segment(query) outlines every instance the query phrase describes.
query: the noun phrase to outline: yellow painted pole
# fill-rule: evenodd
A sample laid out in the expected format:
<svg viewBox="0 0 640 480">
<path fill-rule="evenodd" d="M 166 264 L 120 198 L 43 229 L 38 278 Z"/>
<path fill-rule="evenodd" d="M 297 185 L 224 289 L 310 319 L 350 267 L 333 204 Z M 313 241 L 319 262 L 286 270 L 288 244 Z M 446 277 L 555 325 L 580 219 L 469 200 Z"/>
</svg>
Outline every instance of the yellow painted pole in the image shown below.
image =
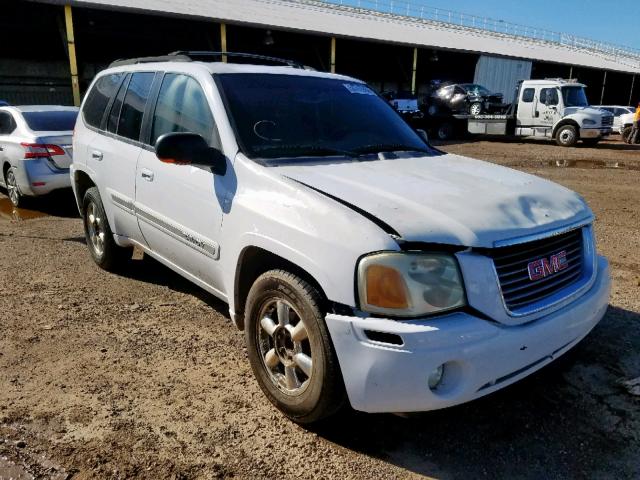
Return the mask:
<svg viewBox="0 0 640 480">
<path fill-rule="evenodd" d="M 331 41 L 331 56 L 330 61 L 331 69 L 331 73 L 335 73 L 336 71 L 335 65 L 336 63 L 336 38 L 332 36 Z"/>
<path fill-rule="evenodd" d="M 80 97 L 78 73 L 73 24 L 72 13 L 71 6 L 67 4 L 64 6 L 67 41 L 69 59 L 74 105 L 76 106 L 80 106 Z"/>
<path fill-rule="evenodd" d="M 224 53 L 228 52 L 227 51 L 227 33 L 226 26 L 225 22 L 220 24 L 221 44 L 221 51 Z M 222 60 L 225 64 L 227 61 L 227 57 L 226 55 L 222 55 Z"/>
<path fill-rule="evenodd" d="M 411 90 L 412 94 L 415 95 L 416 91 L 416 86 L 417 68 L 418 52 L 418 48 L 414 46 L 413 57 L 412 77 Z"/>
</svg>

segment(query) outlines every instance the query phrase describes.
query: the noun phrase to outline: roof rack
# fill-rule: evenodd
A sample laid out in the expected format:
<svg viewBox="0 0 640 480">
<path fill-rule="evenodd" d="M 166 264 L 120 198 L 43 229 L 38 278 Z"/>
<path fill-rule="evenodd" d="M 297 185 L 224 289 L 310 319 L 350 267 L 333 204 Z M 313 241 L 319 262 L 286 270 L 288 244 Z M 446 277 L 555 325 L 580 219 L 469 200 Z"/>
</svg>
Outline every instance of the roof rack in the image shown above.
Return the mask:
<svg viewBox="0 0 640 480">
<path fill-rule="evenodd" d="M 234 52 L 204 51 L 176 51 L 163 56 L 143 57 L 116 60 L 108 66 L 112 67 L 139 64 L 144 63 L 167 62 L 186 62 L 208 60 L 215 58 L 222 60 L 226 58 L 239 58 L 255 60 L 259 60 L 268 64 L 284 65 L 295 68 L 302 69 L 309 68 L 304 65 L 293 60 L 248 53 Z"/>
</svg>

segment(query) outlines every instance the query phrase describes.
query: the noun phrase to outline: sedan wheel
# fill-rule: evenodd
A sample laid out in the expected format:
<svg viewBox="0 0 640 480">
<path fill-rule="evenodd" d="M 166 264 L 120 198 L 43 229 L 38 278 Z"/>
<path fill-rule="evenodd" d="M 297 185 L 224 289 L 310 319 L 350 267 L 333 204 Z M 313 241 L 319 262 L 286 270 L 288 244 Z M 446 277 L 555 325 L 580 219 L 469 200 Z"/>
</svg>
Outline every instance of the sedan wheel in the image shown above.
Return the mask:
<svg viewBox="0 0 640 480">
<path fill-rule="evenodd" d="M 15 207 L 18 207 L 20 203 L 21 197 L 13 169 L 9 168 L 5 175 L 5 182 L 7 189 L 8 195 L 10 200 Z"/>
<path fill-rule="evenodd" d="M 469 111 L 471 115 L 480 115 L 482 112 L 482 104 L 478 102 L 474 102 L 476 103 L 471 104 Z"/>
</svg>

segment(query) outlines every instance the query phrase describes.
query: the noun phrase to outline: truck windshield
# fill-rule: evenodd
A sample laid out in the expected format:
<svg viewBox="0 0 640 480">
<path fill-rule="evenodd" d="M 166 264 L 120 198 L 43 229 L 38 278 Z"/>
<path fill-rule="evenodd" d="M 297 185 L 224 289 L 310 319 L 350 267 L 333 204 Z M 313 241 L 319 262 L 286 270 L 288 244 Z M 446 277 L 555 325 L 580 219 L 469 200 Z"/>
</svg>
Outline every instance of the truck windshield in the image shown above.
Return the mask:
<svg viewBox="0 0 640 480">
<path fill-rule="evenodd" d="M 566 107 L 586 107 L 590 105 L 588 101 L 583 87 L 562 87 L 561 89 L 565 108 Z"/>
<path fill-rule="evenodd" d="M 355 81 L 297 75 L 249 73 L 216 75 L 222 91 L 228 113 L 231 119 L 239 145 L 247 157 L 266 159 L 337 155 L 355 156 L 386 151 L 409 151 L 432 152 L 422 140 L 383 99 L 364 84 Z"/>
</svg>

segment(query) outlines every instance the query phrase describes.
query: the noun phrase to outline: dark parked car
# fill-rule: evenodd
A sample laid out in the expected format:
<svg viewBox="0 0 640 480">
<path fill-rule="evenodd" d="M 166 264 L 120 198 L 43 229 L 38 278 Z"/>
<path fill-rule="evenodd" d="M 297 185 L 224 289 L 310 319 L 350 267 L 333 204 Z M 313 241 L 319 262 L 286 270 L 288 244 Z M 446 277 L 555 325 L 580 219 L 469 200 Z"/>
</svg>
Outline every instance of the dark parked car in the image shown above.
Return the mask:
<svg viewBox="0 0 640 480">
<path fill-rule="evenodd" d="M 411 123 L 421 119 L 425 116 L 421 110 L 420 110 L 417 96 L 410 92 L 402 91 L 397 92 L 393 91 L 385 92 L 381 95 L 390 105 L 400 113 L 407 122 Z"/>
<path fill-rule="evenodd" d="M 503 105 L 503 95 L 499 93 L 493 93 L 481 85 L 468 83 L 470 84 L 451 84 L 442 86 L 434 91 L 431 96 L 428 112 L 431 116 L 443 111 L 459 114 L 466 114 L 479 115 L 483 113 L 490 113 L 500 109 Z"/>
</svg>

